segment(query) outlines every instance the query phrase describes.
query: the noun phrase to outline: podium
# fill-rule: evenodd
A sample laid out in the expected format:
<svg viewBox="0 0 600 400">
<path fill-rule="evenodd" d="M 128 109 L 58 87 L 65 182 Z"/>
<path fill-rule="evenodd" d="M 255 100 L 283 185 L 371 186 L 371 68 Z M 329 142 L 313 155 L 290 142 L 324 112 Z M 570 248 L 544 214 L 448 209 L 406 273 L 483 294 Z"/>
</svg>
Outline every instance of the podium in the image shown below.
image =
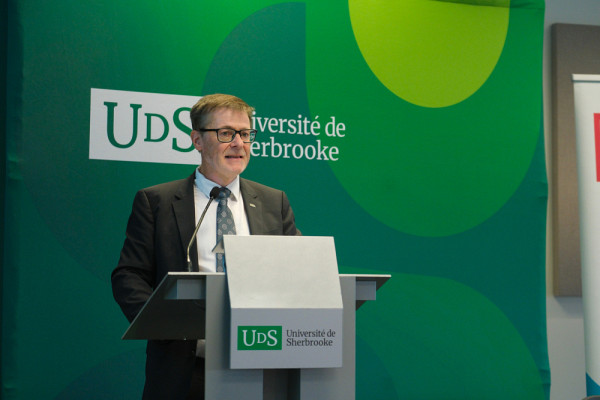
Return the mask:
<svg viewBox="0 0 600 400">
<path fill-rule="evenodd" d="M 355 398 L 355 349 L 356 311 L 364 302 L 376 299 L 376 292 L 391 276 L 338 274 L 333 238 L 297 236 L 254 236 L 224 236 L 223 245 L 215 250 L 226 253 L 227 273 L 170 272 L 162 281 L 124 334 L 123 339 L 166 340 L 205 340 L 205 395 L 207 400 L 247 399 L 252 400 L 300 400 L 317 399 L 346 400 Z"/>
</svg>

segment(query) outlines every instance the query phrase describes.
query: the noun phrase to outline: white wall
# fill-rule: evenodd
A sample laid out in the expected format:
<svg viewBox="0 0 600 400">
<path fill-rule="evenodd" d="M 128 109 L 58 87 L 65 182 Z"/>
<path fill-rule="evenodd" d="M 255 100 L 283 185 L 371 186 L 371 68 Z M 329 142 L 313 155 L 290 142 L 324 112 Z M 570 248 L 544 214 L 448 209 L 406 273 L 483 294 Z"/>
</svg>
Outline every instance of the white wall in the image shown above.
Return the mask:
<svg viewBox="0 0 600 400">
<path fill-rule="evenodd" d="M 552 378 L 551 395 L 551 400 L 580 400 L 586 395 L 585 384 L 585 364 L 582 309 L 581 298 L 567 297 L 553 297 L 552 292 L 552 255 L 550 238 L 548 238 L 547 255 L 547 315 L 549 354 Z M 555 23 L 564 23 L 590 25 L 600 25 L 600 0 L 546 0 L 546 10 L 544 34 L 543 86 L 544 92 L 544 114 L 548 178 L 551 183 L 551 158 L 551 117 L 550 56 L 550 26 Z M 552 222 L 549 212 L 548 223 L 548 232 L 551 232 Z M 549 211 L 551 207 L 552 198 L 550 198 Z"/>
</svg>

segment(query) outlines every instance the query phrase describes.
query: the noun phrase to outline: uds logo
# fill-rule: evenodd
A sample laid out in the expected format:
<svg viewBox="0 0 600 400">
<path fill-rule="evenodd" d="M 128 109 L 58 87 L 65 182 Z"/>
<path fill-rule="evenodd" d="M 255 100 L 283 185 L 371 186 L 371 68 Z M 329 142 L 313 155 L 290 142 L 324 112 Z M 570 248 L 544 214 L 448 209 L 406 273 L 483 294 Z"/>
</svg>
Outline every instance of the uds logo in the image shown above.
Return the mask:
<svg viewBox="0 0 600 400">
<path fill-rule="evenodd" d="M 282 326 L 238 326 L 238 331 L 237 350 L 282 350 Z"/>
</svg>

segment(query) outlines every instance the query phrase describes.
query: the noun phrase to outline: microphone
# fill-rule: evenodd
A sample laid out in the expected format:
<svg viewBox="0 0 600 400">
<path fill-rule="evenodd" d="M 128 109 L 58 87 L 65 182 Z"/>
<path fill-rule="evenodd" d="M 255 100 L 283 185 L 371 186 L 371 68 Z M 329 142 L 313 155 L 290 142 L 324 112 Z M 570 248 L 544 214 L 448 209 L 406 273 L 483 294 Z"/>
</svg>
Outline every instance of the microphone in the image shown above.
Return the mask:
<svg viewBox="0 0 600 400">
<path fill-rule="evenodd" d="M 190 259 L 190 250 L 201 224 L 208 209 L 213 200 L 218 197 L 221 191 L 220 187 L 215 186 L 210 192 L 209 200 L 202 214 L 201 215 L 188 245 L 186 254 L 187 258 L 187 271 L 192 273 L 192 263 Z"/>
</svg>

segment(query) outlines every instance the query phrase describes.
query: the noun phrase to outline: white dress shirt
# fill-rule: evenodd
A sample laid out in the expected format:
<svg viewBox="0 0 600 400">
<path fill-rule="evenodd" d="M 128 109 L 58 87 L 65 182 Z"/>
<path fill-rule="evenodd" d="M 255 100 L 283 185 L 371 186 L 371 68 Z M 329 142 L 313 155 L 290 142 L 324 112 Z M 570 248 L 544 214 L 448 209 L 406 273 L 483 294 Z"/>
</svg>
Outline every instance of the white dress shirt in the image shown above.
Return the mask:
<svg viewBox="0 0 600 400">
<path fill-rule="evenodd" d="M 214 199 L 210 206 L 199 229 L 196 240 L 198 253 L 198 263 L 200 272 L 216 272 L 216 256 L 212 251 L 216 244 L 216 221 L 217 215 L 218 199 Z M 237 235 L 249 235 L 250 233 L 242 196 L 240 189 L 240 179 L 238 175 L 227 187 L 231 192 L 228 202 L 228 206 L 232 212 Z M 219 187 L 221 186 L 209 180 L 196 169 L 194 191 L 195 217 L 195 223 L 196 225 L 201 215 L 209 200 L 210 192 L 215 186 Z"/>
</svg>

